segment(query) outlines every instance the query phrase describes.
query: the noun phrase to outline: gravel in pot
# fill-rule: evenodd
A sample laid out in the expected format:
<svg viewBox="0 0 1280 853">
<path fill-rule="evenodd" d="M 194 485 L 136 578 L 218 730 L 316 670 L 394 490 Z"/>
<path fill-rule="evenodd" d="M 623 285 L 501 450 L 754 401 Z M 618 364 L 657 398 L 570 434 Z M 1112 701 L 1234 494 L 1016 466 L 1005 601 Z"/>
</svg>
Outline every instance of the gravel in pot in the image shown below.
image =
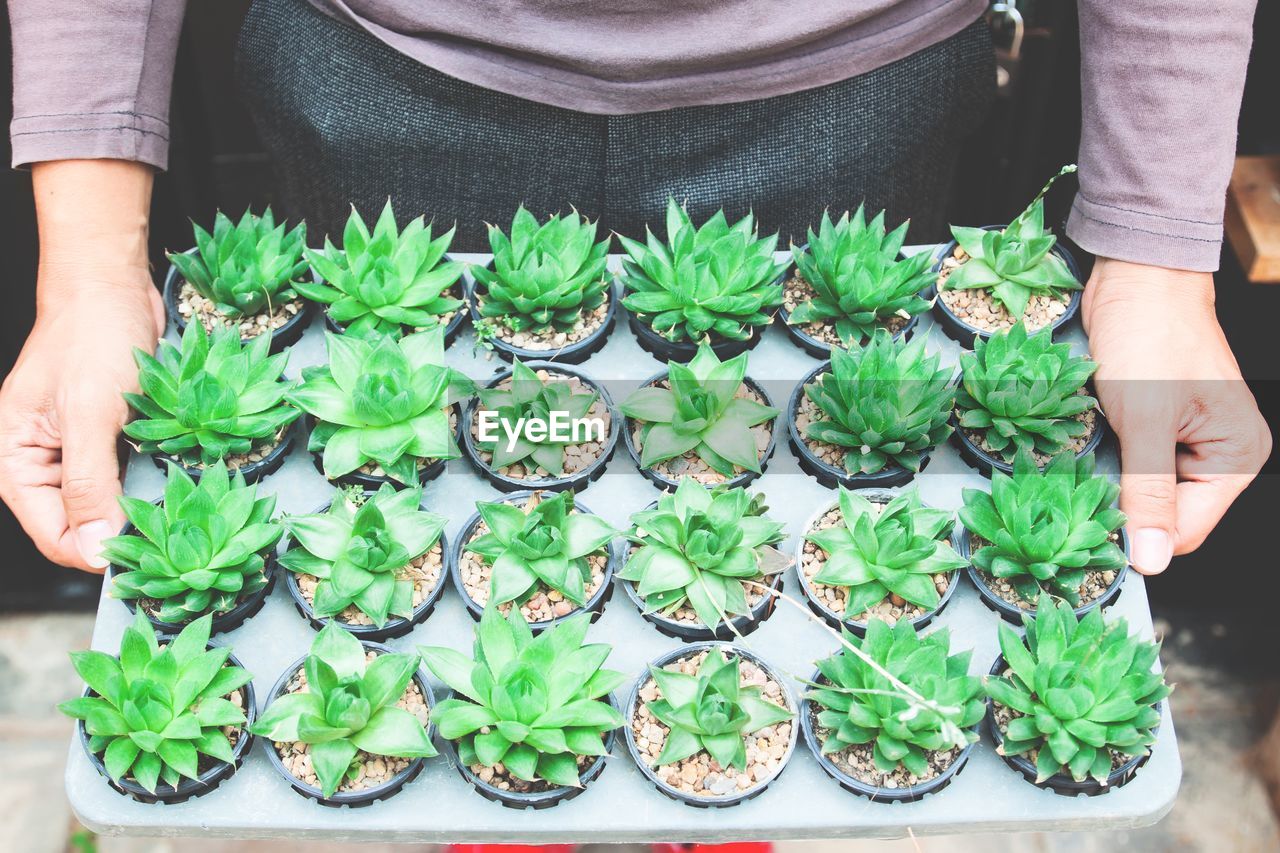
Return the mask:
<svg viewBox="0 0 1280 853">
<path fill-rule="evenodd" d="M 569 330 L 561 331 L 551 328 L 542 332 L 523 331 L 515 332 L 502 323 L 485 319 L 482 315 L 486 297 L 480 284 L 473 287 L 470 300 L 470 311 L 473 325 L 486 343 L 502 358 L 509 362 L 513 360 L 554 362 L 560 364 L 580 364 L 601 349 L 607 342 L 617 316 L 619 298 L 611 281 L 605 287 L 606 298 L 597 306 L 585 311 Z M 491 271 L 494 263 L 490 261 L 485 267 Z"/>
<path fill-rule="evenodd" d="M 449 562 L 451 578 L 470 616 L 479 622 L 494 589 L 494 566 L 502 554 L 510 554 L 513 562 L 521 564 L 508 567 L 508 571 L 521 571 L 521 578 L 503 579 L 500 594 L 505 599 L 507 588 L 520 589 L 520 594 L 495 606 L 504 617 L 516 607 L 535 635 L 580 613 L 588 613 L 592 622 L 599 618 L 614 589 L 611 584 L 617 561 L 617 548 L 613 540 L 616 532 L 575 498 L 572 492 L 552 494 L 525 491 L 504 496 L 494 504 L 477 504 L 478 509 L 488 512 L 495 522 L 503 521 L 498 504 L 517 508 L 525 517 L 522 529 L 495 532 L 480 510 L 468 518 L 454 544 Z M 564 591 L 537 575 L 529 561 L 521 557 L 523 542 L 541 541 L 544 533 L 556 536 L 562 542 L 570 524 L 584 529 L 583 538 L 591 543 L 602 542 L 585 555 L 568 558 L 570 572 L 581 571 L 583 603 L 577 605 Z M 563 525 L 548 523 L 546 514 L 556 505 L 567 504 L 568 512 Z M 468 549 L 485 536 L 485 545 L 492 547 L 492 558 Z M 491 547 L 481 547 L 487 555 Z M 559 515 L 559 510 L 551 513 L 553 518 Z M 549 533 L 555 525 L 557 533 Z"/>
<path fill-rule="evenodd" d="M 557 491 L 568 489 L 580 491 L 602 476 L 616 448 L 622 429 L 622 421 L 606 388 L 579 371 L 547 362 L 529 362 L 496 375 L 467 407 L 463 416 L 462 447 L 467 457 L 484 478 L 500 490 L 509 492 L 530 489 Z M 545 422 L 551 411 L 569 412 L 563 407 L 592 394 L 597 396 L 581 417 L 604 423 L 604 441 L 597 435 L 583 435 L 586 440 L 571 443 L 548 441 L 552 454 L 563 467 L 558 475 L 545 468 L 531 454 L 517 461 L 504 457 L 510 464 L 494 467 L 495 450 L 504 449 L 512 440 L 499 424 L 497 443 L 486 446 L 479 438 L 481 411 L 490 411 L 498 418 L 518 421 L 520 417 L 536 417 Z M 524 403 L 515 403 L 510 393 L 516 372 L 526 381 L 536 380 L 543 385 L 536 397 Z M 567 386 L 568 395 L 556 386 Z"/>
<path fill-rule="evenodd" d="M 853 588 L 815 581 L 832 555 L 807 538 L 812 533 L 845 526 L 841 504 L 838 500 L 815 514 L 805 526 L 797 546 L 796 563 L 801 589 L 811 610 L 833 628 L 844 628 L 861 637 L 871 619 L 878 619 L 891 625 L 906 619 L 917 631 L 930 624 L 948 605 L 960 582 L 960 569 L 967 565 L 967 551 L 961 551 L 960 536 L 953 519 L 942 526 L 941 516 L 951 514 L 924 506 L 916 493 L 904 493 L 875 489 L 861 489 L 851 493 L 868 501 L 876 514 L 875 529 L 889 523 L 879 518 L 891 501 L 897 500 L 895 516 L 913 515 L 910 525 L 894 524 L 878 531 L 877 539 L 891 530 L 896 533 L 911 529 L 914 538 L 903 542 L 903 548 L 915 547 L 916 539 L 923 540 L 937 527 L 936 551 L 929 559 L 937 561 L 938 571 L 925 573 L 937 596 L 937 603 L 930 605 L 909 601 L 877 580 L 872 581 L 884 595 L 876 602 L 853 614 L 846 612 Z M 878 568 L 887 575 L 895 574 L 902 567 L 895 564 L 895 554 L 874 555 L 876 562 L 870 562 L 868 554 L 859 552 L 858 558 L 873 572 Z M 864 539 L 851 530 L 846 547 L 865 547 Z"/>
<path fill-rule="evenodd" d="M 646 778 L 663 794 L 683 804 L 703 808 L 731 807 L 762 794 L 783 771 L 794 753 L 799 729 L 795 722 L 797 704 L 783 677 L 752 652 L 728 643 L 708 642 L 686 645 L 656 659 L 637 681 L 625 709 L 625 731 L 629 752 Z M 683 708 L 696 687 L 698 674 L 722 662 L 738 671 L 739 703 L 750 702 L 749 728 L 758 718 L 766 723 L 742 732 L 741 766 L 723 766 L 698 739 L 680 745 L 681 758 L 657 764 L 672 737 L 672 728 L 661 720 L 674 704 Z M 666 697 L 651 671 L 655 669 L 671 673 L 669 686 L 687 692 L 689 697 Z M 683 741 L 690 737 L 687 732 L 676 735 Z"/>
<path fill-rule="evenodd" d="M 986 477 L 991 477 L 994 470 L 1008 474 L 1013 471 L 1014 463 L 991 451 L 980 433 L 959 426 L 958 417 L 953 417 L 952 423 L 955 428 L 953 434 L 956 446 L 962 459 Z M 1086 432 L 1081 436 L 1071 439 L 1067 447 L 1078 459 L 1096 453 L 1108 431 L 1107 422 L 1100 409 L 1095 408 L 1081 414 L 1077 419 L 1085 425 Z M 1053 456 L 1049 454 L 1034 451 L 1033 455 L 1039 465 L 1044 466 Z"/>
</svg>

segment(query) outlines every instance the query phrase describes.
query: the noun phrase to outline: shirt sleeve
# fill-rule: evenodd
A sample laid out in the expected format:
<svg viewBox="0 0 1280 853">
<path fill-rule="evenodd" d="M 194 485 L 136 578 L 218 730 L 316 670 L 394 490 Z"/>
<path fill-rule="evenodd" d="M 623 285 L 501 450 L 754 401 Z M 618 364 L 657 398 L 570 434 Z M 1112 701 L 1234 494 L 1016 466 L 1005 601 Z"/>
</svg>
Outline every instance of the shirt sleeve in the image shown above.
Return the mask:
<svg viewBox="0 0 1280 853">
<path fill-rule="evenodd" d="M 13 46 L 13 119 L 10 127 L 14 168 L 54 159 L 120 159 L 144 162 L 162 169 L 167 165 L 169 137 L 169 106 L 175 57 L 186 0 L 8 0 Z"/>
<path fill-rule="evenodd" d="M 1068 221 L 1067 233 L 1084 249 L 1099 256 L 1193 271 L 1214 271 L 1218 267 L 1226 189 L 1234 160 L 1237 124 L 1252 36 L 1252 21 L 1256 0 L 1123 0 L 1080 0 L 1083 123 L 1079 159 L 1079 190 Z"/>
</svg>

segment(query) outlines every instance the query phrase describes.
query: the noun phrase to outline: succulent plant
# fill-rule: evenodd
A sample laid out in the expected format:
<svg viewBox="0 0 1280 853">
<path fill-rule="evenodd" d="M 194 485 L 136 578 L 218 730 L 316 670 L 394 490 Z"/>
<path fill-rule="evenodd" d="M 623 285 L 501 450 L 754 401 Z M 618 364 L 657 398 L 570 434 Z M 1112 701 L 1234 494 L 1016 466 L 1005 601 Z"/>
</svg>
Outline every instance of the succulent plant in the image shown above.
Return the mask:
<svg viewBox="0 0 1280 853">
<path fill-rule="evenodd" d="M 525 602 L 536 592 L 540 584 L 563 594 L 567 600 L 579 606 L 585 605 L 587 599 L 585 588 L 592 578 L 588 556 L 601 554 L 617 533 L 607 522 L 592 513 L 575 511 L 573 492 L 567 491 L 549 497 L 534 491 L 520 507 L 508 502 L 477 502 L 476 507 L 489 530 L 465 544 L 466 550 L 476 554 L 493 568 L 489 600 L 498 605 L 513 601 Z"/>
<path fill-rule="evenodd" d="M 897 260 L 909 225 L 904 223 L 886 235 L 883 211 L 867 222 L 863 206 L 859 206 L 852 219 L 847 212 L 835 224 L 825 211 L 818 232 L 808 229 L 808 247 L 792 249 L 798 272 L 814 291 L 812 298 L 796 307 L 788 317 L 788 324 L 831 323 L 845 347 L 864 342 L 891 317 L 909 318 L 927 311 L 931 304 L 918 294 L 933 282 L 929 268 L 932 258 L 926 251 L 901 260 Z"/>
<path fill-rule="evenodd" d="M 976 339 L 974 351 L 961 353 L 962 383 L 956 395 L 959 426 L 982 433 L 988 449 L 1007 460 L 1020 450 L 1034 450 L 1051 456 L 1066 448 L 1072 439 L 1085 433 L 1088 427 L 1076 417 L 1096 407 L 1096 399 L 1081 392 L 1098 366 L 1086 356 L 1072 356 L 1068 343 L 1053 343 L 1049 327 L 1029 334 L 1021 321 L 1010 328 L 994 333 L 988 340 Z"/>
<path fill-rule="evenodd" d="M 300 223 L 286 234 L 285 224 L 276 225 L 269 206 L 259 218 L 248 209 L 235 225 L 221 210 L 216 214 L 212 235 L 193 222 L 196 250 L 191 253 L 169 253 L 167 257 L 186 281 L 201 295 L 213 302 L 218 311 L 231 320 L 254 314 L 297 298 L 296 285 L 304 279 L 308 266 L 303 257 L 305 245 L 305 223 Z"/>
<path fill-rule="evenodd" d="M 260 335 L 242 347 L 238 332 L 226 326 L 215 329 L 211 340 L 200 323 L 189 323 L 182 336 L 181 349 L 161 340 L 155 357 L 135 348 L 134 353 L 142 394 L 125 393 L 125 400 L 142 416 L 124 425 L 124 434 L 138 441 L 140 452 L 169 454 L 191 465 L 208 465 L 232 455 L 243 455 L 274 440 L 300 413 L 282 400 L 290 385 L 280 379 L 287 360 L 287 354 L 269 355 L 271 335 Z"/>
<path fill-rule="evenodd" d="M 628 257 L 623 262 L 623 280 L 628 294 L 622 303 L 660 335 L 672 341 L 700 343 L 719 339 L 748 340 L 756 329 L 769 324 L 773 309 L 782 303 L 783 293 L 779 278 L 787 266 L 774 260 L 777 235 L 757 239 L 757 226 L 751 213 L 730 226 L 722 210 L 696 229 L 684 208 L 669 198 L 666 214 L 667 244 L 663 244 L 649 230 L 646 244 L 618 235 Z"/>
<path fill-rule="evenodd" d="M 662 749 L 656 760 L 658 766 L 674 763 L 705 750 L 724 770 L 732 767 L 745 771 L 747 764 L 744 737 L 766 727 L 792 719 L 792 711 L 765 699 L 760 686 L 742 687 L 740 680 L 740 657 L 725 655 L 721 647 L 710 649 L 698 667 L 696 676 L 651 666 L 649 672 L 661 692 L 661 698 L 646 704 L 651 714 L 670 729 Z"/>
<path fill-rule="evenodd" d="M 332 797 L 345 780 L 355 780 L 362 765 L 359 754 L 410 759 L 425 758 L 437 755 L 423 723 L 411 713 L 397 705 L 420 665 L 416 653 L 381 653 L 368 662 L 365 647 L 349 632 L 331 622 L 318 633 L 303 664 L 307 689 L 275 696 L 251 731 L 274 742 L 307 743 L 311 764 L 325 797 Z"/>
<path fill-rule="evenodd" d="M 434 717 L 442 737 L 457 743 L 460 762 L 467 766 L 503 764 L 511 775 L 527 782 L 543 781 L 556 786 L 580 786 L 577 757 L 606 755 L 602 736 L 624 724 L 620 713 L 610 704 L 606 696 L 626 679 L 622 673 L 601 668 L 612 649 L 608 644 L 583 644 L 590 618 L 585 613 L 568 618 L 535 637 L 516 607 L 505 620 L 491 601 L 477 625 L 473 659 L 446 647 L 419 647 L 426 666 L 457 695 L 438 703 Z"/>
<path fill-rule="evenodd" d="M 1059 299 L 1066 293 L 1083 287 L 1062 258 L 1051 252 L 1058 238 L 1044 224 L 1043 199 L 1058 178 L 1076 171 L 1076 166 L 1068 165 L 1048 181 L 1028 207 L 1003 230 L 953 226 L 950 231 L 959 245 L 970 258 L 954 270 L 941 286 L 947 289 L 988 289 L 994 301 L 1002 305 L 1015 320 L 1022 317 L 1032 296 L 1044 295 Z"/>
<path fill-rule="evenodd" d="M 813 578 L 814 583 L 847 588 L 846 616 L 857 616 L 892 594 L 928 610 L 936 608 L 941 601 L 932 576 L 963 568 L 967 563 L 954 550 L 946 538 L 954 524 L 953 513 L 923 505 L 917 490 L 905 491 L 878 507 L 864 496 L 840 486 L 838 500 L 841 523 L 806 534 L 805 538 L 826 552 L 828 558 Z"/>
<path fill-rule="evenodd" d="M 576 393 L 569 381 L 551 376 L 545 381 L 534 370 L 514 358 L 508 387 L 479 388 L 477 413 L 492 412 L 499 423 L 514 426 L 523 423 L 553 423 L 565 418 L 567 433 L 548 430 L 545 439 L 536 442 L 530 439 L 525 431 L 518 430 L 514 437 L 500 429 L 492 440 L 476 440 L 477 449 L 492 454 L 492 468 L 499 469 L 528 460 L 554 477 L 564 476 L 565 446 L 578 442 L 571 427 L 574 422 L 587 416 L 599 397 L 599 391 Z"/>
<path fill-rule="evenodd" d="M 1024 614 L 1025 640 L 1009 625 L 999 624 L 999 644 L 1008 669 L 1004 674 L 985 679 L 986 694 L 1013 713 L 999 751 L 1006 756 L 1026 754 L 1035 763 L 1038 783 L 1064 772 L 1080 783 L 1090 777 L 1105 785 L 1113 767 L 1113 753 L 1128 756 L 1144 756 L 1155 741 L 1160 715 L 1155 706 L 1172 692 L 1161 673 L 1152 671 L 1160 645 L 1131 635 L 1123 618 L 1106 625 L 1100 609 L 1094 609 L 1078 621 L 1068 602 L 1055 602 L 1046 595 L 1041 597 L 1035 618 Z"/>
<path fill-rule="evenodd" d="M 173 624 L 186 623 L 206 613 L 224 613 L 234 608 L 238 601 L 266 586 L 264 553 L 277 543 L 283 528 L 271 519 L 275 506 L 275 496 L 258 497 L 256 485 L 246 485 L 242 474 L 229 475 L 223 462 L 206 468 L 198 484 L 179 467 L 169 463 L 163 500 L 160 505 L 128 496 L 119 497 L 120 506 L 136 531 L 105 540 L 102 555 L 122 571 L 115 576 L 111 594 L 120 599 L 149 599 L 158 603 L 158 620 Z"/>
<path fill-rule="evenodd" d="M 818 706 L 817 723 L 828 732 L 822 744 L 822 754 L 837 754 L 859 745 L 872 744 L 872 761 L 879 772 L 889 775 L 900 766 L 915 777 L 925 777 L 930 766 L 927 753 L 962 748 L 979 738 L 974 729 L 985 713 L 980 679 L 968 674 L 971 651 L 951 655 L 949 632 L 944 628 L 923 636 L 918 635 L 909 621 L 903 620 L 891 627 L 879 619 L 871 619 L 862 640 L 845 631 L 843 640 L 861 650 L 880 670 L 846 649 L 817 663 L 822 680 L 806 695 Z M 888 673 L 899 683 L 895 684 L 883 673 Z M 902 691 L 904 685 L 916 695 Z"/>
<path fill-rule="evenodd" d="M 744 487 L 709 489 L 691 477 L 682 478 L 675 492 L 661 496 L 656 507 L 633 514 L 629 538 L 638 545 L 617 577 L 636 583 L 638 592 L 651 612 L 670 613 L 687 603 L 706 626 L 717 626 L 731 615 L 751 613 L 742 582 L 774 575 L 789 566 L 789 560 L 773 546 L 784 538 L 784 524 L 768 519 L 762 494 L 750 495 Z"/>
<path fill-rule="evenodd" d="M 342 249 L 335 248 L 327 237 L 323 251 L 306 250 L 306 258 L 325 283 L 299 282 L 296 289 L 311 300 L 328 305 L 328 316 L 349 334 L 361 336 L 376 332 L 398 335 L 404 326 L 423 330 L 441 324 L 441 316 L 462 308 L 462 301 L 449 295 L 447 290 L 457 282 L 463 271 L 463 264 L 443 259 L 455 232 L 453 228 L 433 240 L 431 228 L 420 215 L 399 231 L 389 199 L 371 233 L 354 206 L 344 229 Z"/>
<path fill-rule="evenodd" d="M 326 334 L 328 364 L 304 369 L 301 382 L 285 398 L 318 420 L 309 439 L 308 450 L 323 451 L 323 471 L 328 478 L 337 478 L 375 462 L 390 478 L 408 485 L 416 481 L 418 460 L 457 458 L 460 454 L 449 423 L 448 408 L 457 398 L 474 392 L 473 382 L 444 363 L 444 330 L 438 327 L 397 339 L 382 334 L 366 340 L 346 335 Z"/>
<path fill-rule="evenodd" d="M 877 330 L 865 347 L 832 348 L 830 369 L 805 386 L 804 393 L 823 415 L 807 424 L 805 437 L 845 449 L 844 468 L 851 474 L 872 474 L 894 466 L 918 472 L 927 453 L 951 434 L 949 420 L 955 396 L 950 371 L 940 366 L 938 354 L 928 355 L 924 336 L 909 342 L 895 339 L 884 329 Z"/>
<path fill-rule="evenodd" d="M 772 420 L 779 414 L 778 410 L 751 399 L 736 396 L 746 376 L 747 354 L 743 353 L 722 362 L 708 345 L 703 344 L 688 365 L 668 362 L 667 389 L 651 385 L 635 390 L 619 407 L 621 413 L 640 422 L 641 466 L 648 468 L 691 451 L 722 475 L 733 476 L 736 468 L 760 473 L 759 452 L 750 427 Z"/>
<path fill-rule="evenodd" d="M 1078 592 L 1088 571 L 1123 570 L 1128 563 L 1125 554 L 1109 537 L 1126 523 L 1126 515 L 1114 506 L 1120 488 L 1105 477 L 1094 475 L 1094 456 L 1090 454 L 1077 459 L 1070 453 L 1059 454 L 1041 473 L 1030 453 L 1020 452 L 1015 459 L 1012 477 L 993 471 L 991 492 L 964 488 L 960 517 L 967 529 L 987 542 L 973 556 L 974 565 L 989 575 L 1007 580 L 1024 600 L 1034 603 L 1044 592 L 1063 599 L 1074 607 L 1080 604 Z"/>
<path fill-rule="evenodd" d="M 67 716 L 84 721 L 91 753 L 102 756 L 107 775 L 117 783 L 129 776 L 153 795 L 160 781 L 176 789 L 183 778 L 198 780 L 200 755 L 229 764 L 235 761 L 232 746 L 223 729 L 246 724 L 244 710 L 226 698 L 253 680 L 250 672 L 228 663 L 230 648 L 208 648 L 212 617 L 207 615 L 190 623 L 171 641 L 161 645 L 146 617 L 140 612 L 123 634 L 118 658 L 93 650 L 71 652 L 72 665 L 94 694 L 61 703 L 57 708 Z"/>
<path fill-rule="evenodd" d="M 445 525 L 444 517 L 420 509 L 422 491 L 419 487 L 398 491 L 385 482 L 375 494 L 368 496 L 339 489 L 326 513 L 285 517 L 284 528 L 298 542 L 280 558 L 280 565 L 293 572 L 319 578 L 311 608 L 319 619 L 334 617 L 353 604 L 381 628 L 390 616 L 412 618 L 414 581 L 400 575 L 400 569 L 429 551 L 438 542 Z"/>
<path fill-rule="evenodd" d="M 575 213 L 570 216 L 551 215 L 542 225 L 521 205 L 512 220 L 510 238 L 497 226 L 489 225 L 489 240 L 493 255 L 493 268 L 474 266 L 472 271 L 477 283 L 481 317 L 499 323 L 513 332 L 571 331 L 578 321 L 605 301 L 608 289 L 606 266 L 610 237 L 596 243 L 596 224 Z"/>
</svg>

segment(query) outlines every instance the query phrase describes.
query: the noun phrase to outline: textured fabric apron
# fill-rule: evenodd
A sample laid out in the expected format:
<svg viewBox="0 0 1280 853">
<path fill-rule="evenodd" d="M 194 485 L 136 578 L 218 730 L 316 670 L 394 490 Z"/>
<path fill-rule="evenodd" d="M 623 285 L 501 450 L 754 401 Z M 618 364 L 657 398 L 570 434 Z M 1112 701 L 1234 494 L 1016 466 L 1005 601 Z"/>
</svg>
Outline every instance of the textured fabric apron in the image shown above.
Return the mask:
<svg viewBox="0 0 1280 853">
<path fill-rule="evenodd" d="M 306 217 L 313 236 L 340 235 L 351 203 L 369 218 L 391 197 L 401 222 L 422 212 L 440 224 L 458 223 L 455 251 L 487 251 L 484 222 L 506 224 L 520 202 L 540 216 L 572 207 L 600 221 L 601 230 L 642 237 L 647 222 L 660 232 L 666 197 L 684 200 L 696 222 L 723 206 L 732 217 L 754 210 L 763 228 L 799 242 L 826 207 L 837 213 L 865 201 L 871 210 L 886 209 L 891 223 L 910 217 L 912 241 L 943 239 L 947 197 L 962 141 L 981 122 L 994 96 L 994 58 L 986 26 L 979 20 L 955 36 L 875 71 L 830 86 L 757 101 L 618 116 L 580 113 L 505 95 L 457 80 L 409 59 L 369 34 L 318 12 L 304 0 L 255 0 L 242 28 L 238 51 L 238 79 L 277 174 L 277 208 L 291 217 Z"/>
</svg>

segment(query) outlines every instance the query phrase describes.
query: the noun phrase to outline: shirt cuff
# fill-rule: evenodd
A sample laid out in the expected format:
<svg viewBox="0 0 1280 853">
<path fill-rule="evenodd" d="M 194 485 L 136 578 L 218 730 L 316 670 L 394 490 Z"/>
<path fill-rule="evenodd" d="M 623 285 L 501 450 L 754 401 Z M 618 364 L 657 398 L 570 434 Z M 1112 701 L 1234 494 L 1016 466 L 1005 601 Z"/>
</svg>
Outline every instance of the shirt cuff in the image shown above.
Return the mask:
<svg viewBox="0 0 1280 853">
<path fill-rule="evenodd" d="M 160 169 L 167 168 L 169 140 L 168 122 L 157 117 L 122 111 L 120 112 L 22 116 L 15 116 L 11 123 L 12 167 L 21 168 L 37 162 L 67 159 L 116 159 L 142 162 Z"/>
<path fill-rule="evenodd" d="M 1096 256 L 1175 269 L 1212 273 L 1218 269 L 1223 235 L 1222 222 L 1213 223 L 1139 212 L 1120 207 L 1096 203 L 1077 193 L 1068 220 L 1066 232 L 1077 245 Z"/>
</svg>

